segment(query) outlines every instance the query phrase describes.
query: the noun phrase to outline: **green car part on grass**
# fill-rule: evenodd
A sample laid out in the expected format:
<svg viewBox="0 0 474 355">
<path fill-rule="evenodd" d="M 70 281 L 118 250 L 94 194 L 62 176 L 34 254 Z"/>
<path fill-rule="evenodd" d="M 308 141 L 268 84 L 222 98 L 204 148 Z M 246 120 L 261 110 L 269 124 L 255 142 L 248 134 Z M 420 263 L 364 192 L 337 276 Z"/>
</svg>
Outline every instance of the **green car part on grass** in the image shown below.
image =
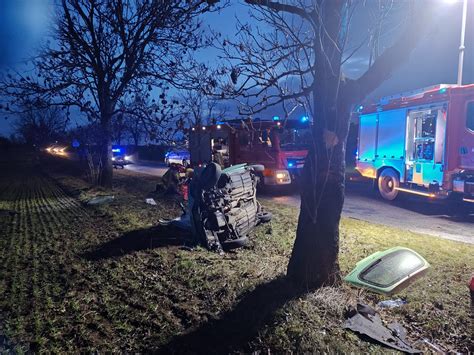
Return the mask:
<svg viewBox="0 0 474 355">
<path fill-rule="evenodd" d="M 344 278 L 345 281 L 355 286 L 367 288 L 375 292 L 387 295 L 391 295 L 402 290 L 418 278 L 425 274 L 430 265 L 424 258 L 414 251 L 408 248 L 397 246 L 384 251 L 377 252 L 365 258 L 357 263 L 355 268 Z"/>
</svg>

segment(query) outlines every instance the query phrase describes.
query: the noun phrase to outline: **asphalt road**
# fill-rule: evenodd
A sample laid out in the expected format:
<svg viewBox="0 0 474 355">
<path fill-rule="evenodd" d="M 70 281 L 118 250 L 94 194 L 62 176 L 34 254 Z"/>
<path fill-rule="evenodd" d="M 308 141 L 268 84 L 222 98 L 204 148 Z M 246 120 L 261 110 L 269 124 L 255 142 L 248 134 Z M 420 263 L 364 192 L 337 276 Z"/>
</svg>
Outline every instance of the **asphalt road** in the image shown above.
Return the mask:
<svg viewBox="0 0 474 355">
<path fill-rule="evenodd" d="M 474 244 L 474 208 L 468 213 L 467 206 L 461 207 L 447 203 L 432 202 L 422 197 L 405 195 L 393 202 L 384 201 L 372 190 L 371 185 L 363 182 L 349 182 L 346 189 L 346 196 L 343 211 L 343 216 L 411 231 L 458 241 Z M 284 191 L 261 194 L 259 198 L 294 206 L 300 208 L 300 198 L 295 189 L 284 188 Z M 167 169 L 164 164 L 149 162 L 142 162 L 126 166 L 127 170 L 158 176 L 162 176 Z"/>
<path fill-rule="evenodd" d="M 168 168 L 167 167 L 164 163 L 160 163 L 148 161 L 142 161 L 138 162 L 133 163 L 135 164 L 126 165 L 125 168 L 127 170 L 133 171 L 145 174 L 153 175 L 161 177 L 166 172 Z"/>
<path fill-rule="evenodd" d="M 382 200 L 372 188 L 370 183 L 358 182 L 348 182 L 346 190 L 346 195 L 343 210 L 343 216 L 411 231 L 458 241 L 474 244 L 474 208 L 468 211 L 469 205 L 459 206 L 444 202 L 434 202 L 418 196 L 404 195 L 392 202 Z M 300 195 L 292 190 L 288 194 L 267 193 L 260 198 L 290 205 L 300 208 Z"/>
</svg>

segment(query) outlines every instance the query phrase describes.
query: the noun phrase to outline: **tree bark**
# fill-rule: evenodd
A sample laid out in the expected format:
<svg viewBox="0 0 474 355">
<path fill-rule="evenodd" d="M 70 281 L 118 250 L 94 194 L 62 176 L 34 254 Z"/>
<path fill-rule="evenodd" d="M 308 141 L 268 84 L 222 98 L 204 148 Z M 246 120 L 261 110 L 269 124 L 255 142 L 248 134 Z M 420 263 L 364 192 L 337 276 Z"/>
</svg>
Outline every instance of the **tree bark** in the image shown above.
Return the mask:
<svg viewBox="0 0 474 355">
<path fill-rule="evenodd" d="M 313 106 L 313 144 L 306 159 L 302 177 L 301 206 L 296 238 L 286 275 L 301 287 L 312 289 L 340 281 L 338 258 L 339 246 L 339 225 L 344 199 L 345 169 L 345 146 L 349 127 L 350 107 L 344 99 L 345 82 L 341 78 L 341 66 L 343 39 L 340 35 L 343 25 L 343 1 L 330 1 L 322 6 L 322 20 L 320 26 L 324 27 L 323 36 L 314 42 L 314 50 L 319 62 L 316 66 L 315 81 L 312 88 Z"/>
<path fill-rule="evenodd" d="M 99 165 L 99 185 L 107 189 L 111 189 L 113 185 L 113 177 L 112 154 L 112 144 L 111 119 L 111 115 L 105 113 L 101 118 L 101 134 L 100 143 L 99 150 L 100 148 L 99 156 L 100 160 Z"/>
<path fill-rule="evenodd" d="M 338 143 L 329 149 L 326 145 L 326 141 L 331 138 L 325 138 L 329 131 L 323 131 L 319 128 L 315 128 L 315 144 L 308 154 L 303 171 L 301 185 L 301 205 L 296 238 L 287 271 L 287 276 L 293 280 L 298 286 L 310 289 L 337 283 L 340 279 L 338 258 L 339 248 L 339 224 L 344 201 L 345 179 L 345 152 L 346 138 L 349 130 L 350 110 L 345 110 L 336 116 L 339 128 L 336 135 Z"/>
</svg>

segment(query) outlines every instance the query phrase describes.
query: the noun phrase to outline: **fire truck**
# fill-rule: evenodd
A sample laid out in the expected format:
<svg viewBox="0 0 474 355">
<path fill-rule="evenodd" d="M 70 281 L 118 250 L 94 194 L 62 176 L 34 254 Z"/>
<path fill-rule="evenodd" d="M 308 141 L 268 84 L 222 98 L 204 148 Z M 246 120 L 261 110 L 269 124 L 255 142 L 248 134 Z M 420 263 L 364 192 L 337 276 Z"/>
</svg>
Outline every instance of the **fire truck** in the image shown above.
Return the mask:
<svg viewBox="0 0 474 355">
<path fill-rule="evenodd" d="M 402 192 L 415 194 L 432 198 L 445 198 L 450 197 L 462 199 L 466 202 L 474 203 L 474 85 L 461 86 L 442 84 L 383 98 L 379 101 L 359 108 L 359 135 L 356 168 L 363 176 L 373 179 L 382 197 L 387 200 L 393 200 Z"/>
<path fill-rule="evenodd" d="M 308 117 L 304 116 L 298 120 L 280 120 L 278 115 L 269 120 L 252 119 L 240 120 L 229 120 L 210 125 L 194 126 L 189 131 L 189 145 L 191 165 L 198 166 L 213 161 L 225 167 L 243 163 L 253 165 L 257 174 L 260 178 L 260 183 L 264 185 L 288 185 L 295 181 L 303 166 L 307 151 L 307 146 L 304 142 L 309 142 L 310 136 L 310 121 Z"/>
</svg>

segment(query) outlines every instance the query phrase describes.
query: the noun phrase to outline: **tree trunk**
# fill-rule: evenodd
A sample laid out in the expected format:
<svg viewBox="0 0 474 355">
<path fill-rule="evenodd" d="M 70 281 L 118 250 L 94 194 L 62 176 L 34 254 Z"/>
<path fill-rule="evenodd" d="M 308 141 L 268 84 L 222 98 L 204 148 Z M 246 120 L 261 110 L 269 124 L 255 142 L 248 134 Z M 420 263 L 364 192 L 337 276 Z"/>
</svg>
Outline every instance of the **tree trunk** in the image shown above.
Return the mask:
<svg viewBox="0 0 474 355">
<path fill-rule="evenodd" d="M 333 284 L 340 280 L 338 259 L 339 245 L 339 225 L 344 199 L 345 177 L 345 144 L 344 129 L 341 129 L 338 139 L 338 144 L 331 149 L 326 148 L 323 134 L 317 136 L 315 145 L 310 151 L 306 160 L 302 176 L 301 205 L 296 238 L 286 274 L 300 286 L 309 289 L 320 287 L 324 285 Z M 339 116 L 339 122 L 343 125 L 349 125 L 349 112 Z"/>
<path fill-rule="evenodd" d="M 100 151 L 99 157 L 100 157 L 99 168 L 100 166 L 99 177 L 99 185 L 108 189 L 112 188 L 113 175 L 112 156 L 112 148 L 111 121 L 109 115 L 104 115 L 101 119 L 101 135 L 99 147 Z"/>
<path fill-rule="evenodd" d="M 287 271 L 288 277 L 294 281 L 297 287 L 302 287 L 309 290 L 326 285 L 331 285 L 340 281 L 338 256 L 339 250 L 339 227 L 344 199 L 345 177 L 345 152 L 350 120 L 350 106 L 341 93 L 340 99 L 335 101 L 332 96 L 322 96 L 314 92 L 320 110 L 314 114 L 315 119 L 313 131 L 314 143 L 307 156 L 302 176 L 301 205 L 295 242 Z"/>
<path fill-rule="evenodd" d="M 344 199 L 345 167 L 345 147 L 349 127 L 350 111 L 342 93 L 345 83 L 341 78 L 341 62 L 344 37 L 340 34 L 347 30 L 343 9 L 346 5 L 341 1 L 327 1 L 321 8 L 322 17 L 321 28 L 322 37 L 314 41 L 314 50 L 318 59 L 313 90 L 313 144 L 306 159 L 301 184 L 301 205 L 296 238 L 286 274 L 299 286 L 311 289 L 334 283 L 340 280 L 338 259 L 339 245 L 339 225 Z"/>
</svg>

